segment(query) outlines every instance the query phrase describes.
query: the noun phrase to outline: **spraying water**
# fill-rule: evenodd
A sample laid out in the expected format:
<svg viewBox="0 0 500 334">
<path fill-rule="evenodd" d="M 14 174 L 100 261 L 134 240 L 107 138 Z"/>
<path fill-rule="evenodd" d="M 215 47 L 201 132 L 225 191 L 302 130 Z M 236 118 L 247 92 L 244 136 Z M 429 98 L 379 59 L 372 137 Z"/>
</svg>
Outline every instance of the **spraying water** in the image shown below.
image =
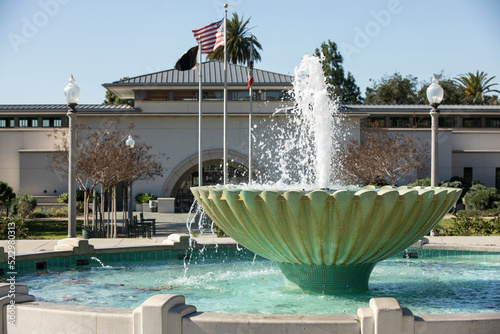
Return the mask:
<svg viewBox="0 0 500 334">
<path fill-rule="evenodd" d="M 262 133 L 262 139 L 269 138 L 256 144 L 257 159 L 265 168 L 271 177 L 263 183 L 263 187 L 271 184 L 280 188 L 330 188 L 338 185 L 339 174 L 342 169 L 339 163 L 339 155 L 343 144 L 348 138 L 349 133 L 339 109 L 338 103 L 330 97 L 329 86 L 325 80 L 320 58 L 306 55 L 294 72 L 294 87 L 290 94 L 294 100 L 294 107 L 278 110 L 274 116 L 286 116 L 267 121 L 268 132 Z"/>
</svg>

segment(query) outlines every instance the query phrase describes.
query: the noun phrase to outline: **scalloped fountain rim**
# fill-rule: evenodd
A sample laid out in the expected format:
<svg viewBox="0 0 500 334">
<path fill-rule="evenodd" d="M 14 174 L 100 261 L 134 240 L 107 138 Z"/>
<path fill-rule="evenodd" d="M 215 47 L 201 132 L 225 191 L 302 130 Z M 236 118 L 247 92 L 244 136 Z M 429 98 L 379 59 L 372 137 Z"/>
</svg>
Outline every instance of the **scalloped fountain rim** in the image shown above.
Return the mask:
<svg viewBox="0 0 500 334">
<path fill-rule="evenodd" d="M 246 189 L 233 186 L 206 186 L 190 188 L 195 197 L 208 214 L 226 234 L 254 253 L 278 263 L 289 282 L 304 289 L 324 292 L 345 289 L 366 289 L 371 272 L 377 263 L 407 248 L 428 233 L 444 216 L 459 198 L 462 190 L 455 188 L 425 187 L 358 187 L 350 186 L 343 189 L 293 190 L 274 190 Z"/>
</svg>

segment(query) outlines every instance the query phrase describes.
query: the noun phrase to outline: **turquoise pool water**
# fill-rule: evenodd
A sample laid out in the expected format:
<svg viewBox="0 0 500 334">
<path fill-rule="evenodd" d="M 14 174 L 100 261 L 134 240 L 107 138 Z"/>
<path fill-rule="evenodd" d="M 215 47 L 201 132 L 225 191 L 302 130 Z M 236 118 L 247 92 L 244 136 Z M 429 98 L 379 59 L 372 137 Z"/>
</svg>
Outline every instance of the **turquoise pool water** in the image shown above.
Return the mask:
<svg viewBox="0 0 500 334">
<path fill-rule="evenodd" d="M 94 306 L 135 308 L 154 294 L 183 294 L 186 298 L 186 303 L 195 305 L 199 311 L 242 313 L 298 314 L 356 314 L 358 307 L 367 307 L 371 297 L 395 297 L 403 307 L 408 307 L 415 314 L 500 312 L 500 261 L 493 259 L 472 260 L 451 258 L 413 259 L 394 258 L 379 263 L 372 272 L 368 291 L 327 295 L 303 292 L 286 286 L 282 275 L 277 265 L 267 260 L 248 257 L 205 258 L 199 257 L 187 265 L 184 261 L 175 259 L 126 263 L 115 263 L 102 265 L 91 259 L 91 266 L 62 270 L 38 271 L 18 277 L 16 282 L 29 285 L 29 291 L 40 301 Z"/>
</svg>

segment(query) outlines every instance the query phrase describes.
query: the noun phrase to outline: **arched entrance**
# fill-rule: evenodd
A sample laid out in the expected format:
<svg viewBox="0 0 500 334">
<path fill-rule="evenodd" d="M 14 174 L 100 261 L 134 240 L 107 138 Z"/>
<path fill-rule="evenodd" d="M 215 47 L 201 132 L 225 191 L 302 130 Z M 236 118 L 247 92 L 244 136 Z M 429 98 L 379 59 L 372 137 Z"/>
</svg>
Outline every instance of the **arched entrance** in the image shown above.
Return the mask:
<svg viewBox="0 0 500 334">
<path fill-rule="evenodd" d="M 193 197 L 189 188 L 198 185 L 198 156 L 194 155 L 187 158 L 175 167 L 168 177 L 163 187 L 162 196 L 165 197 L 175 198 L 175 212 L 187 212 L 193 201 Z M 211 150 L 203 152 L 204 185 L 223 184 L 223 174 L 222 170 L 223 156 L 222 150 Z M 248 183 L 248 157 L 235 151 L 229 151 L 228 182 L 234 184 L 243 182 Z M 262 169 L 254 163 L 253 165 L 254 177 L 263 173 Z"/>
<path fill-rule="evenodd" d="M 194 197 L 191 192 L 190 188 L 199 184 L 198 165 L 195 165 L 182 175 L 174 188 L 173 192 L 175 195 L 175 213 L 184 213 L 188 212 L 194 200 Z M 211 160 L 209 161 L 203 162 L 203 185 L 208 185 L 223 184 L 223 160 Z M 228 183 L 237 184 L 244 182 L 248 182 L 248 168 L 239 164 L 229 164 L 228 169 Z"/>
</svg>

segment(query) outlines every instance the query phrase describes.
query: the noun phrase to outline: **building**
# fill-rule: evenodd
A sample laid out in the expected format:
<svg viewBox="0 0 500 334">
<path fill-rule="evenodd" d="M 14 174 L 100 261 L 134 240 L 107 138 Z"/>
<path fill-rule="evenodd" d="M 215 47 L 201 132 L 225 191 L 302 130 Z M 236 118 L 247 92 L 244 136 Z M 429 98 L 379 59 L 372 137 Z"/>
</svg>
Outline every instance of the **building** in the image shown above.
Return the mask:
<svg viewBox="0 0 500 334">
<path fill-rule="evenodd" d="M 186 211 L 192 198 L 188 187 L 198 184 L 198 70 L 185 71 L 167 70 L 102 85 L 122 99 L 134 99 L 134 107 L 123 105 L 77 105 L 77 121 L 98 129 L 108 118 L 121 119 L 120 127 L 127 128 L 131 122 L 135 125 L 132 135 L 139 136 L 157 151 L 165 154 L 164 164 L 166 171 L 163 176 L 152 182 L 134 182 L 134 193 L 149 192 L 160 197 L 160 211 Z M 56 130 L 67 131 L 67 105 L 0 105 L 0 180 L 8 183 L 16 193 L 31 193 L 36 196 L 59 195 L 67 190 L 67 181 L 59 178 L 47 168 L 47 157 L 54 152 L 54 139 L 49 136 Z M 447 180 L 455 175 L 482 182 L 487 186 L 500 188 L 500 106 L 448 106 L 441 106 L 439 145 L 439 180 Z M 221 178 L 223 110 L 223 66 L 219 61 L 202 63 L 203 79 L 203 154 L 204 184 L 217 183 Z M 239 65 L 228 64 L 228 143 L 230 176 L 236 181 L 247 179 L 248 163 L 248 129 L 249 95 L 247 88 L 247 68 Z M 424 140 L 430 141 L 430 107 L 425 105 L 395 106 L 356 105 L 341 107 L 354 125 L 353 138 L 360 138 L 360 129 L 371 121 L 395 131 L 416 134 Z M 266 139 L 265 123 L 277 110 L 292 106 L 286 93 L 292 86 L 293 77 L 256 69 L 254 73 L 253 100 L 253 113 L 255 138 Z M 265 173 L 263 166 L 254 160 L 253 170 Z"/>
</svg>

